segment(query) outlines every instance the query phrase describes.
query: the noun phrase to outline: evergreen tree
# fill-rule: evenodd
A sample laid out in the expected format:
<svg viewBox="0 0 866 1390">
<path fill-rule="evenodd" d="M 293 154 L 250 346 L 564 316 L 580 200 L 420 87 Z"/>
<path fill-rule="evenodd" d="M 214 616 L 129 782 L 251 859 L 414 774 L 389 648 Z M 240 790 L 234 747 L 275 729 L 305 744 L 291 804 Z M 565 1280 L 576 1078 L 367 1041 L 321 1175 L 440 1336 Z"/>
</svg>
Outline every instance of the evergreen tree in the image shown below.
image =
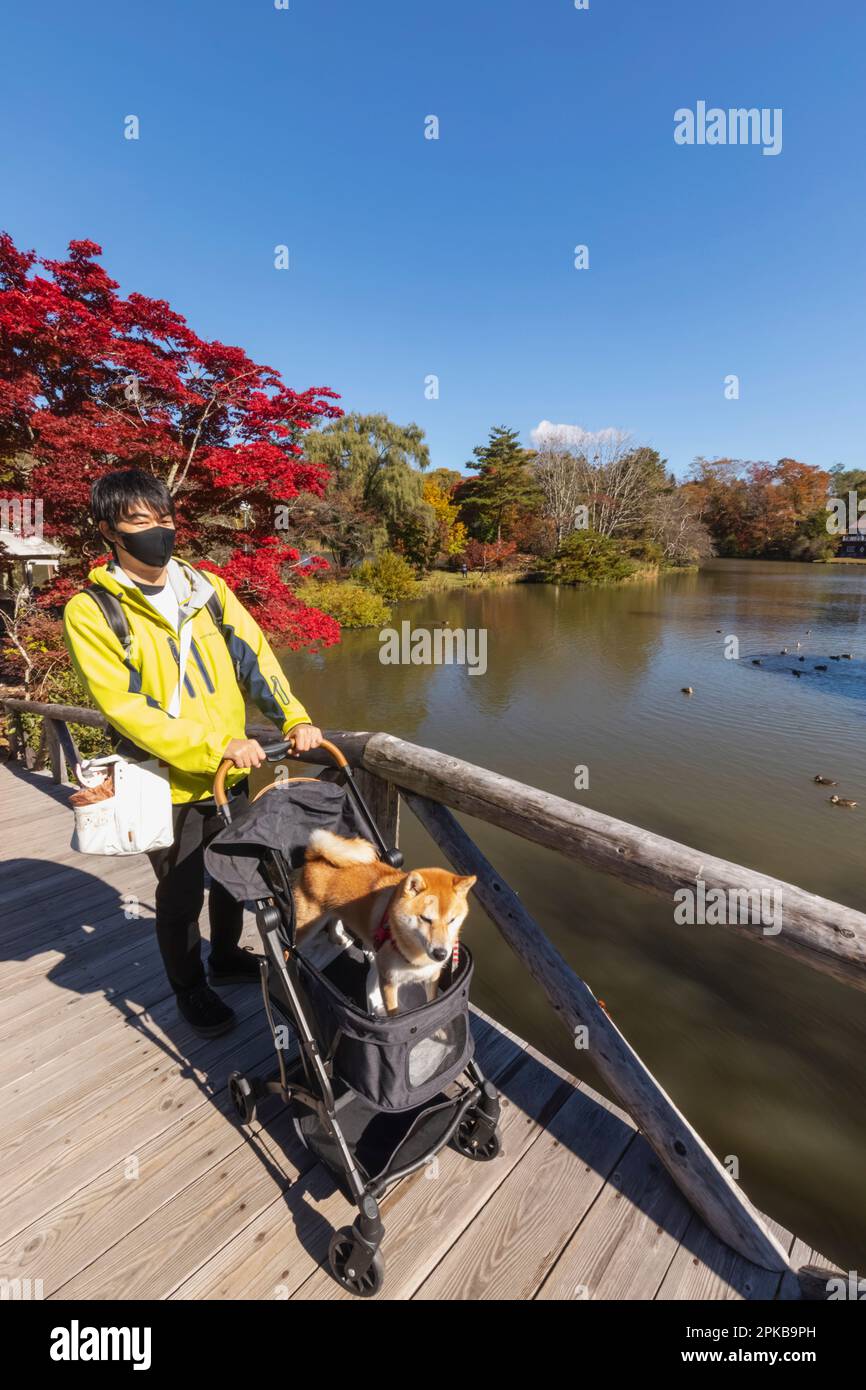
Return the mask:
<svg viewBox="0 0 866 1390">
<path fill-rule="evenodd" d="M 487 443 L 473 450 L 477 463 L 466 465 L 479 470 L 456 488 L 454 496 L 470 534 L 481 541 L 501 541 L 509 523 L 539 505 L 540 495 L 529 470 L 530 452 L 521 446 L 517 433 L 504 426 L 497 426 L 492 429 Z"/>
</svg>

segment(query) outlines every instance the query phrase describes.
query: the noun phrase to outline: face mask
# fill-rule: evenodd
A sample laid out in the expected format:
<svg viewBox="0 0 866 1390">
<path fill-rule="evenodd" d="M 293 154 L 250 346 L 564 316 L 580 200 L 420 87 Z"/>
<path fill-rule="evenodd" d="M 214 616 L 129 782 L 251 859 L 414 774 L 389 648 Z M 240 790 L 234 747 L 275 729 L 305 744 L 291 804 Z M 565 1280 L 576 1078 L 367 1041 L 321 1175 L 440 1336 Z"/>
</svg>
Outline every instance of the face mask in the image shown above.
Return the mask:
<svg viewBox="0 0 866 1390">
<path fill-rule="evenodd" d="M 155 568 L 162 568 L 167 564 L 173 553 L 176 533 L 174 528 L 155 526 L 133 532 L 117 531 L 116 535 L 120 537 L 122 546 L 136 559 L 144 565 Z"/>
</svg>

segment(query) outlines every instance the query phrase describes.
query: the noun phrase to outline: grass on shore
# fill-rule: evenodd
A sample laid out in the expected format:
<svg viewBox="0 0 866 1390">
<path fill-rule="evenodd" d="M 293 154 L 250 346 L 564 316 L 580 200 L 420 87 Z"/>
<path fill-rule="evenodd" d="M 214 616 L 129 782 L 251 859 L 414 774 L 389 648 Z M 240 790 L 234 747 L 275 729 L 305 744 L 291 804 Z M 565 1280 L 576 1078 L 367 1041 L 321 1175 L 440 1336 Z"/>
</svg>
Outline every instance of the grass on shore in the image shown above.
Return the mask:
<svg viewBox="0 0 866 1390">
<path fill-rule="evenodd" d="M 492 588 L 517 582 L 523 577 L 522 572 L 508 571 L 469 571 L 465 580 L 459 571 L 441 570 L 434 570 L 422 577 L 418 582 L 419 587 L 416 597 L 421 598 L 450 589 L 471 588 Z"/>
</svg>

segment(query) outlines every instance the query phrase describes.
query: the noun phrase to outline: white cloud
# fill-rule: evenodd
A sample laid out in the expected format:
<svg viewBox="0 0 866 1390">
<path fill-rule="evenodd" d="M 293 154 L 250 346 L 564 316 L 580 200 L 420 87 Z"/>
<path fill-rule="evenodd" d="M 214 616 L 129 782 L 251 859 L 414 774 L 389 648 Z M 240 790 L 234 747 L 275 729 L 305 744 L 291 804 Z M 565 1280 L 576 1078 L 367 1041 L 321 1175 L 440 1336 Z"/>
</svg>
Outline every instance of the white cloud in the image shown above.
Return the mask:
<svg viewBox="0 0 866 1390">
<path fill-rule="evenodd" d="M 545 443 L 554 442 L 566 447 L 587 451 L 593 447 L 623 440 L 626 436 L 626 432 L 613 426 L 595 432 L 586 430 L 578 425 L 560 423 L 556 424 L 547 420 L 543 420 L 531 432 L 532 441 L 538 448 Z"/>
</svg>

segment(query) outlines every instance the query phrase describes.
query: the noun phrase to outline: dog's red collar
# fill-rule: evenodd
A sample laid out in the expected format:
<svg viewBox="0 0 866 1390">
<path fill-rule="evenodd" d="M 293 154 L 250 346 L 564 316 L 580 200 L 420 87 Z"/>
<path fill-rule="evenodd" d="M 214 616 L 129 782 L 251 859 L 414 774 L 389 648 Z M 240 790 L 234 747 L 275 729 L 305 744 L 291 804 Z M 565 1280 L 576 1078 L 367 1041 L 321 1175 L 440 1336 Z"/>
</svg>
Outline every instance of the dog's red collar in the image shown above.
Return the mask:
<svg viewBox="0 0 866 1390">
<path fill-rule="evenodd" d="M 391 943 L 403 959 L 410 963 L 400 948 L 392 932 L 389 919 L 390 914 L 391 900 L 389 900 L 381 920 L 373 936 L 374 949 L 378 952 L 387 942 Z"/>
<path fill-rule="evenodd" d="M 393 939 L 389 922 L 389 913 L 387 909 L 380 923 L 373 936 L 373 942 L 374 946 L 377 951 L 387 942 Z"/>
</svg>

